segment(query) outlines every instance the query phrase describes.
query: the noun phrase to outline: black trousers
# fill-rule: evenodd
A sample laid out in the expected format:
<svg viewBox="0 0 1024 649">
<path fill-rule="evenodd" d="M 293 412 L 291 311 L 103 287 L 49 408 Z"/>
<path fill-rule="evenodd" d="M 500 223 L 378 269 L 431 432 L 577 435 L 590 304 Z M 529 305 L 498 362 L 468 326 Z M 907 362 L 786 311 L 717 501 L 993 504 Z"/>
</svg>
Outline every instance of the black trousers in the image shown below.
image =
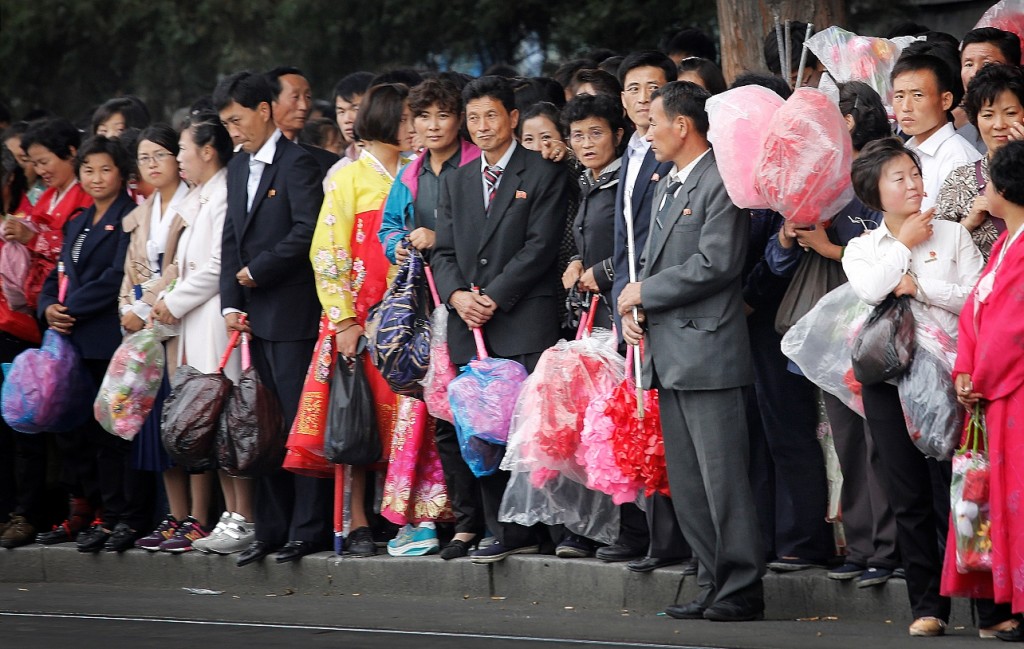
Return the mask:
<svg viewBox="0 0 1024 649">
<path fill-rule="evenodd" d="M 256 539 L 278 547 L 289 541 L 304 541 L 327 547 L 331 540 L 332 519 L 331 510 L 333 486 L 330 480 L 301 476 L 277 467 L 267 475 L 256 478 L 254 513 L 256 520 Z M 266 341 L 253 337 L 251 345 L 252 362 L 261 380 L 279 399 L 286 429 L 290 429 L 296 415 L 305 375 L 308 369 L 316 339 L 296 341 Z"/>
<path fill-rule="evenodd" d="M 847 545 L 847 561 L 863 566 L 894 569 L 900 565 L 896 539 L 896 523 L 882 479 L 883 471 L 878 450 L 869 432 L 865 420 L 847 407 L 835 396 L 825 393 L 824 400 L 843 477 L 841 497 L 842 517 Z"/>
<path fill-rule="evenodd" d="M 817 400 L 815 387 L 807 379 L 788 370 L 788 361 L 781 351 L 781 336 L 775 331 L 773 318 L 753 314 L 748 320 L 755 374 L 755 390 L 757 407 L 763 427 L 763 440 L 751 439 L 751 485 L 764 485 L 771 493 L 755 495 L 763 533 L 767 538 L 766 550 L 778 557 L 788 556 L 824 563 L 835 555 L 832 527 L 827 523 L 828 491 L 824 455 L 817 438 Z M 749 430 L 753 433 L 758 427 L 752 424 Z"/>
<path fill-rule="evenodd" d="M 646 499 L 646 521 L 650 534 L 649 547 L 646 555 L 651 558 L 674 559 L 686 559 L 692 556 L 691 548 L 685 539 L 679 523 L 672 498 L 656 493 Z"/>
<path fill-rule="evenodd" d="M 0 417 L 0 520 L 6 520 L 10 513 L 24 516 L 39 529 L 45 521 L 40 520 L 45 494 L 47 446 L 45 434 L 23 434 L 15 431 Z M 35 346 L 14 336 L 0 332 L 0 363 L 10 363 L 21 352 Z M 0 387 L 4 376 L 0 367 Z"/>
<path fill-rule="evenodd" d="M 926 457 L 913 445 L 907 430 L 896 386 L 885 383 L 863 387 L 862 393 L 866 417 L 871 437 L 878 451 L 888 500 L 896 520 L 897 542 L 906 576 L 908 594 L 914 618 L 933 616 L 948 621 L 950 610 L 950 599 L 940 595 L 940 588 L 943 554 L 940 544 L 944 543 L 949 511 L 949 478 L 951 469 L 948 462 L 940 463 Z M 945 502 L 944 512 L 940 507 Z"/>
<path fill-rule="evenodd" d="M 455 533 L 472 533 L 482 536 L 485 526 L 479 481 L 472 473 L 462 456 L 454 424 L 438 418 L 436 425 L 435 438 L 438 452 L 442 466 L 449 500 L 455 517 Z"/>
</svg>

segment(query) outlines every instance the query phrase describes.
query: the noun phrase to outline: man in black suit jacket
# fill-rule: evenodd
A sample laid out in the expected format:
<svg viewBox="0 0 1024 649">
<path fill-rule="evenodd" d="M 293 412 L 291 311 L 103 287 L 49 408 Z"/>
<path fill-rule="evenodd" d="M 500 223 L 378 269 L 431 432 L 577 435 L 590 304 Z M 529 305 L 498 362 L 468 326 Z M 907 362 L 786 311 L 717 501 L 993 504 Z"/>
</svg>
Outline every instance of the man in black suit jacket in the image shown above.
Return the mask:
<svg viewBox="0 0 1024 649">
<path fill-rule="evenodd" d="M 452 362 L 462 366 L 476 354 L 471 328 L 482 328 L 489 355 L 517 360 L 532 372 L 542 352 L 559 340 L 558 303 L 558 250 L 567 212 L 568 188 L 562 167 L 517 144 L 512 136 L 519 116 L 510 85 L 502 78 L 487 76 L 469 83 L 463 93 L 468 131 L 482 152 L 480 164 L 468 164 L 444 177 L 438 206 L 436 240 L 432 264 L 441 299 L 460 316 L 449 319 L 448 340 Z M 473 553 L 474 562 L 497 562 L 514 553 L 537 553 L 537 537 L 532 530 L 514 524 L 498 523 L 497 512 L 509 475 L 501 471 L 480 480 L 486 522 L 499 539 L 494 545 Z"/>
<path fill-rule="evenodd" d="M 308 254 L 322 198 L 319 167 L 310 155 L 282 135 L 273 122 L 271 88 L 264 76 L 244 71 L 224 79 L 214 91 L 214 103 L 235 144 L 241 146 L 242 154 L 234 156 L 228 167 L 228 208 L 223 231 L 220 291 L 222 307 L 228 329 L 252 332 L 252 362 L 263 383 L 279 398 L 287 432 L 296 414 L 299 397 L 317 335 L 320 307 Z M 245 565 L 281 548 L 277 562 L 291 561 L 328 546 L 330 530 L 330 482 L 277 470 L 257 479 L 255 499 L 256 539 L 239 557 L 238 565 Z M 239 319 L 242 312 L 248 316 L 244 323 Z"/>
<path fill-rule="evenodd" d="M 668 175 L 672 167 L 671 161 L 659 162 L 645 137 L 648 128 L 651 97 L 656 90 L 676 78 L 676 65 L 665 54 L 655 51 L 643 51 L 630 54 L 621 64 L 618 73 L 623 89 L 621 94 L 623 107 L 636 128 L 622 157 L 621 179 L 616 195 L 615 241 L 613 261 L 614 273 L 612 293 L 613 304 L 630 278 L 628 259 L 626 219 L 630 219 L 633 225 L 637 267 L 639 274 L 639 258 L 647 239 L 653 195 L 659 179 Z M 646 516 L 635 504 L 627 503 L 620 508 L 620 532 L 615 544 L 599 549 L 596 556 L 603 561 L 630 561 L 628 568 L 642 572 L 677 563 L 690 554 L 677 522 L 670 498 L 659 493 L 648 498 Z M 618 310 L 613 308 L 618 332 L 622 331 Z"/>
<path fill-rule="evenodd" d="M 338 156 L 326 150 L 308 143 L 299 142 L 298 138 L 309 117 L 313 102 L 311 87 L 304 75 L 297 67 L 282 66 L 273 69 L 266 73 L 267 80 L 270 85 L 274 98 L 271 104 L 271 109 L 275 125 L 287 139 L 298 144 L 314 158 L 321 170 L 321 181 L 325 177 L 329 169 L 340 160 Z"/>
</svg>

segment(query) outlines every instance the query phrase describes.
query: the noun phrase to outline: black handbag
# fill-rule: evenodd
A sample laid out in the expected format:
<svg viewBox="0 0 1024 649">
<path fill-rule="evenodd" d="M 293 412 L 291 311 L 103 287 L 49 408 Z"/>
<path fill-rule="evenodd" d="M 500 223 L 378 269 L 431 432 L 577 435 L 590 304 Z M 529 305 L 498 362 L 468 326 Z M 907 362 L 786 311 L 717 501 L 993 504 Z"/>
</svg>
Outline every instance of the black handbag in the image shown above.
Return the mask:
<svg viewBox="0 0 1024 649">
<path fill-rule="evenodd" d="M 374 399 L 362 367 L 365 360 L 366 338 L 360 338 L 354 359 L 348 362 L 340 356 L 331 379 L 329 407 L 324 444 L 324 455 L 331 463 L 358 466 L 373 464 L 381 459 L 382 446 L 374 404 Z"/>
<path fill-rule="evenodd" d="M 915 321 L 908 296 L 897 297 L 891 293 L 884 301 L 874 308 L 854 342 L 852 352 L 852 366 L 855 378 L 863 385 L 874 385 L 899 376 L 906 372 L 912 362 L 915 342 Z"/>
<path fill-rule="evenodd" d="M 785 334 L 796 322 L 810 311 L 822 297 L 847 281 L 842 265 L 813 251 L 808 251 L 803 253 L 793 277 L 778 307 L 775 322 L 775 329 L 780 334 Z"/>
</svg>

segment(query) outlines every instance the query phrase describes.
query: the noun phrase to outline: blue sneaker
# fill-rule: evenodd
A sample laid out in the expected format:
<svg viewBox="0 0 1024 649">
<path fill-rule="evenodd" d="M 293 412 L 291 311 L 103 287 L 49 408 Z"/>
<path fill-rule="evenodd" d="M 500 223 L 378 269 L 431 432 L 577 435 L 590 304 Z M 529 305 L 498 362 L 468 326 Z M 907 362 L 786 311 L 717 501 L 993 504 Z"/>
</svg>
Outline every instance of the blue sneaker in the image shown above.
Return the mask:
<svg viewBox="0 0 1024 649">
<path fill-rule="evenodd" d="M 437 553 L 440 549 L 435 529 L 424 527 L 415 527 L 406 524 L 400 531 L 398 535 L 387 544 L 387 553 L 392 556 L 423 556 Z"/>
</svg>

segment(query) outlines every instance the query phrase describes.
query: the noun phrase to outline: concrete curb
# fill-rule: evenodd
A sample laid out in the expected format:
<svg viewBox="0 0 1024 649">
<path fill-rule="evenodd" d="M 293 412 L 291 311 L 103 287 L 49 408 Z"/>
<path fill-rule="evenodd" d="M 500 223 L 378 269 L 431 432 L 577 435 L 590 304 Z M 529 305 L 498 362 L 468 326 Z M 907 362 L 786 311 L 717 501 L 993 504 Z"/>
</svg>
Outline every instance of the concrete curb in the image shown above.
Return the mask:
<svg viewBox="0 0 1024 649">
<path fill-rule="evenodd" d="M 179 555 L 131 550 L 122 554 L 80 554 L 72 543 L 53 546 L 34 545 L 11 550 L 0 550 L 0 583 L 105 583 L 115 587 L 165 588 L 202 588 L 238 594 L 294 593 L 318 595 L 350 594 L 383 595 L 420 595 L 429 590 L 432 596 L 459 598 L 503 597 L 514 600 L 593 609 L 657 611 L 672 603 L 689 601 L 698 593 L 695 577 L 684 577 L 680 565 L 641 574 L 628 571 L 623 564 L 610 564 L 591 559 L 561 559 L 551 556 L 513 556 L 501 563 L 481 566 L 464 559 L 445 562 L 437 557 L 394 558 L 385 555 L 371 558 L 338 557 L 326 552 L 308 556 L 296 563 L 279 565 L 270 560 L 238 569 L 233 558 L 191 552 Z M 766 617 L 773 620 L 835 616 L 841 619 L 904 623 L 911 621 L 905 582 L 895 579 L 882 586 L 860 589 L 853 583 L 830 580 L 822 569 L 786 574 L 768 574 L 765 579 Z M 953 618 L 965 622 L 971 618 L 966 600 L 954 600 Z"/>
</svg>

